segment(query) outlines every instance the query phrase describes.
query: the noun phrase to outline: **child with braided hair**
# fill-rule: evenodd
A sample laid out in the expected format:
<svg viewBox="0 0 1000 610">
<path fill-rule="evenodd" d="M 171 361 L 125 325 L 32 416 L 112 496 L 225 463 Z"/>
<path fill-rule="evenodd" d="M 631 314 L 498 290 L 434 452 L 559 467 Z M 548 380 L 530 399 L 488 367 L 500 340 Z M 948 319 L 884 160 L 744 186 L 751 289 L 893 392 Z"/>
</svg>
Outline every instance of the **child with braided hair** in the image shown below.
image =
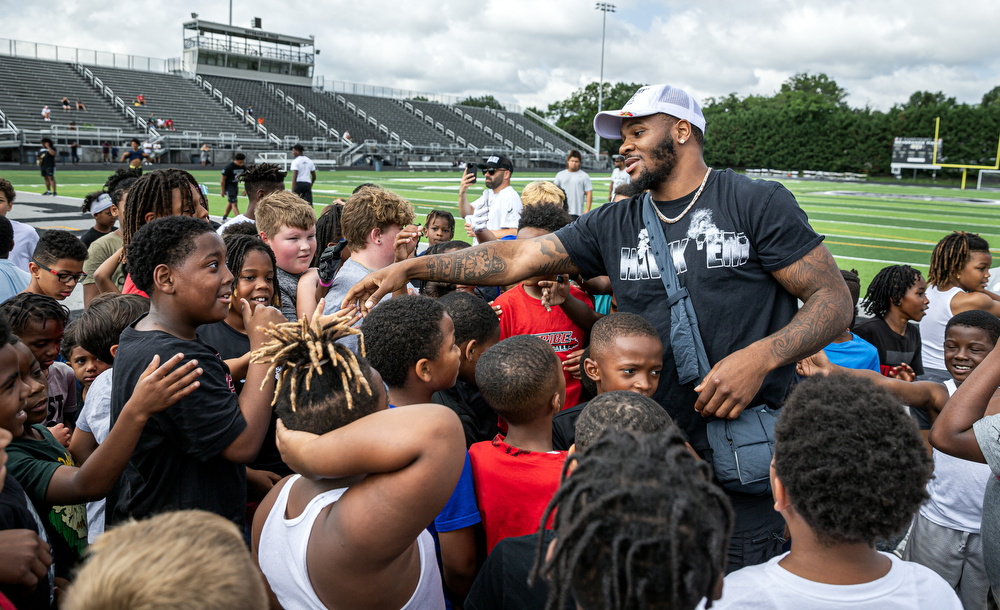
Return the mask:
<svg viewBox="0 0 1000 610">
<path fill-rule="evenodd" d="M 233 275 L 226 266 L 226 247 L 209 223 L 185 216 L 172 216 L 151 221 L 138 230 L 128 247 L 129 270 L 137 288 L 150 295 L 150 311 L 121 332 L 112 381 L 111 404 L 112 431 L 140 376 L 139 366 L 155 355 L 182 353 L 185 361 L 196 358 L 203 372 L 198 389 L 164 412 L 157 413 L 144 429 L 121 482 L 108 497 L 105 522 L 110 526 L 131 517 L 140 518 L 169 510 L 202 509 L 224 516 L 243 528 L 246 514 L 246 478 L 244 466 L 258 455 L 270 421 L 273 377 L 263 365 L 249 364 L 244 390 L 237 396 L 229 369 L 216 350 L 198 338 L 198 327 L 224 320 L 231 309 Z M 259 304 L 255 309 L 243 298 L 240 305 L 251 347 L 257 348 L 266 340 L 261 327 L 284 320 L 279 311 Z"/>
<path fill-rule="evenodd" d="M 119 292 L 111 280 L 113 273 L 125 260 L 125 253 L 134 236 L 140 228 L 153 219 L 171 216 L 190 216 L 208 222 L 207 201 L 197 180 L 188 172 L 174 168 L 150 171 L 141 176 L 129 189 L 123 213 L 121 217 L 122 248 L 114 255 L 108 258 L 95 272 L 95 280 L 101 292 Z M 121 292 L 127 294 L 138 294 L 148 297 L 126 276 Z"/>
<path fill-rule="evenodd" d="M 283 460 L 298 474 L 276 484 L 257 510 L 252 531 L 252 552 L 278 604 L 286 608 L 444 608 L 445 604 L 433 541 L 426 528 L 444 506 L 459 479 L 465 455 L 463 430 L 455 413 L 440 405 L 415 405 L 389 410 L 382 379 L 366 360 L 337 341 L 349 335 L 362 339 L 348 317 L 335 317 L 329 322 L 316 314 L 308 321 L 280 324 L 268 331 L 273 341 L 255 353 L 254 361 L 281 367 L 280 386 L 274 397 L 279 417 L 278 444 Z M 359 353 L 364 355 L 364 340 L 358 341 Z"/>
<path fill-rule="evenodd" d="M 922 346 L 922 363 L 925 369 L 924 378 L 933 381 L 943 382 L 951 377 L 945 367 L 943 349 L 945 328 L 951 317 L 964 311 L 979 309 L 1000 317 L 1000 296 L 986 289 L 992 258 L 987 241 L 977 234 L 956 231 L 940 240 L 933 250 L 927 279 L 929 286 L 926 293 L 929 304 L 926 315 L 920 322 L 920 331 Z"/>
<path fill-rule="evenodd" d="M 543 532 L 539 532 L 531 583 L 547 577 L 549 590 L 546 610 L 565 608 L 570 593 L 581 610 L 616 609 L 649 609 L 694 610 L 703 601 L 719 598 L 735 513 L 722 490 L 712 483 L 711 468 L 688 451 L 681 431 L 673 425 L 657 433 L 645 434 L 608 428 L 588 447 L 566 462 L 560 488 L 547 507 L 544 519 L 554 515 L 554 539 L 545 550 Z"/>
<path fill-rule="evenodd" d="M 895 377 L 902 372 L 923 375 L 919 326 L 908 322 L 919 322 L 924 316 L 929 303 L 926 296 L 927 284 L 919 271 L 907 265 L 891 265 L 880 270 L 870 283 L 865 298 L 865 311 L 872 319 L 857 325 L 853 333 L 877 347 L 881 373 L 888 377 Z"/>
</svg>

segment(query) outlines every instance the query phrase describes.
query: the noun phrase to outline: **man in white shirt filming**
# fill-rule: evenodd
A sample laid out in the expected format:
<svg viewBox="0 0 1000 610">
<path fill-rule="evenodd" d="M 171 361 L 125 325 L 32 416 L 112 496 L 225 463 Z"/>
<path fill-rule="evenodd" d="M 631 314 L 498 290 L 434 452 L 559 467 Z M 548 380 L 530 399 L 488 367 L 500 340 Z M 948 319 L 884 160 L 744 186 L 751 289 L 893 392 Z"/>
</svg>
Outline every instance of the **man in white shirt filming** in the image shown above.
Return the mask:
<svg viewBox="0 0 1000 610">
<path fill-rule="evenodd" d="M 297 144 L 292 147 L 293 159 L 291 165 L 293 188 L 293 192 L 309 203 L 313 203 L 311 186 L 315 182 L 316 168 L 313 162 L 308 157 L 304 155 L 304 148 L 301 144 Z"/>
<path fill-rule="evenodd" d="M 631 179 L 629 175 L 625 170 L 624 156 L 619 154 L 613 156 L 614 168 L 611 175 L 611 181 L 608 201 L 614 201 L 615 196 L 615 192 L 619 186 L 630 183 Z"/>
<path fill-rule="evenodd" d="M 493 238 L 497 239 L 516 234 L 522 208 L 522 203 L 519 195 L 510 184 L 513 166 L 509 158 L 501 155 L 489 156 L 485 164 L 477 164 L 484 174 L 486 189 L 478 199 L 470 204 L 466 194 L 474 179 L 474 173 L 464 173 L 459 192 L 459 211 L 465 217 L 467 230 L 471 236 L 477 236 L 485 230 L 492 232 Z"/>
</svg>

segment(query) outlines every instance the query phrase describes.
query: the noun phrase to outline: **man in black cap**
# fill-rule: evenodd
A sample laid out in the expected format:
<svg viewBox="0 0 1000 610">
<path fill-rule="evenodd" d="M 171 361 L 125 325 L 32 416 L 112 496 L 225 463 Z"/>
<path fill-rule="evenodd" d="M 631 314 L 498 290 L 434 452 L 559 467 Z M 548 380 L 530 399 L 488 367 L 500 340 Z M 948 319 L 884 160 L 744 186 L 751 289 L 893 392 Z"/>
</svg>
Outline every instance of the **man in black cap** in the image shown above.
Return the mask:
<svg viewBox="0 0 1000 610">
<path fill-rule="evenodd" d="M 313 203 L 311 186 L 315 182 L 316 172 L 316 168 L 313 162 L 309 158 L 304 155 L 304 148 L 301 144 L 297 144 L 292 147 L 293 159 L 291 165 L 293 188 L 293 192 L 300 196 L 302 199 L 311 204 Z"/>
<path fill-rule="evenodd" d="M 510 184 L 513 166 L 509 158 L 501 155 L 488 156 L 485 164 L 478 164 L 484 175 L 486 188 L 479 199 L 469 204 L 467 193 L 475 174 L 465 173 L 460 186 L 459 195 L 459 212 L 465 217 L 467 230 L 473 235 L 487 228 L 498 239 L 508 235 L 515 235 L 523 206 L 519 195 Z"/>
</svg>

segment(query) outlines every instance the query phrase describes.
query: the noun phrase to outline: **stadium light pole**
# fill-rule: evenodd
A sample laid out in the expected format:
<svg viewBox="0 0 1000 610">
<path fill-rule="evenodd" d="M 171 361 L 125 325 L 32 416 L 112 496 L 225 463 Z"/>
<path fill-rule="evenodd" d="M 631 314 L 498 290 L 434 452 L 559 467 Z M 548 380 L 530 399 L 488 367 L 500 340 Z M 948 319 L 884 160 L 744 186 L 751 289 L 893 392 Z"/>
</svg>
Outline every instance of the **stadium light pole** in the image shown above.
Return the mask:
<svg viewBox="0 0 1000 610">
<path fill-rule="evenodd" d="M 600 75 L 598 107 L 598 113 L 602 111 L 603 93 L 603 75 L 605 46 L 606 28 L 606 17 L 608 12 L 615 13 L 617 7 L 613 4 L 605 2 L 597 2 L 595 8 L 603 12 L 601 57 L 600 68 Z M 595 142 L 594 146 L 598 159 L 600 158 L 600 135 L 595 132 Z"/>
</svg>

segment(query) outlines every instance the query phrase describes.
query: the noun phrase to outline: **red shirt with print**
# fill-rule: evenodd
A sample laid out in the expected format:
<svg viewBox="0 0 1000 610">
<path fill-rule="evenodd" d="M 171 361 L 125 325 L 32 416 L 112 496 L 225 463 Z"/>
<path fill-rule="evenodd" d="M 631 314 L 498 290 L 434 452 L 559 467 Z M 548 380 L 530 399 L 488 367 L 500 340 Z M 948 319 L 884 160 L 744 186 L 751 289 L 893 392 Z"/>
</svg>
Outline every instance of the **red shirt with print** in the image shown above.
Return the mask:
<svg viewBox="0 0 1000 610">
<path fill-rule="evenodd" d="M 566 453 L 562 451 L 538 452 L 523 450 L 505 443 L 503 436 L 498 434 L 493 440 L 474 443 L 469 450 L 473 475 L 475 494 L 485 532 L 488 553 L 504 538 L 521 536 L 537 532 L 543 513 L 558 489 Z M 551 528 L 551 517 L 547 527 Z"/>
<path fill-rule="evenodd" d="M 561 307 L 553 307 L 551 312 L 546 311 L 540 300 L 529 296 L 522 285 L 518 286 L 500 295 L 493 303 L 501 307 L 502 311 L 500 318 L 501 340 L 518 335 L 535 335 L 551 345 L 561 361 L 565 361 L 571 353 L 584 347 L 586 332 L 574 323 L 563 311 Z M 564 371 L 566 382 L 566 399 L 563 409 L 574 407 L 579 403 L 582 390 L 580 381 Z M 569 294 L 585 303 L 593 310 L 593 303 L 587 294 L 571 285 Z"/>
</svg>

